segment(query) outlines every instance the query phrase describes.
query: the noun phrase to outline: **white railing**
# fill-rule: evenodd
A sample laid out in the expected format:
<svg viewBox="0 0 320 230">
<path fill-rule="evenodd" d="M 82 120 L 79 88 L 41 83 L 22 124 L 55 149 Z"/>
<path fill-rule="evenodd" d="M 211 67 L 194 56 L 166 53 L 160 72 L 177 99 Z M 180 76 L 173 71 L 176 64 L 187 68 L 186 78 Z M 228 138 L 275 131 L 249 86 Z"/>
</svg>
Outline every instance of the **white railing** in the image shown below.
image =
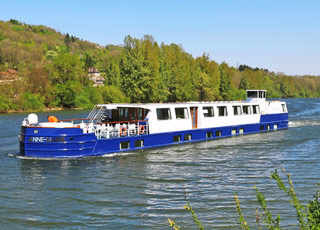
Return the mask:
<svg viewBox="0 0 320 230">
<path fill-rule="evenodd" d="M 88 130 L 91 128 L 95 133 L 98 138 L 111 138 L 122 137 L 133 136 L 144 135 L 148 133 L 148 122 L 144 120 L 140 120 L 142 121 L 127 121 L 113 122 L 98 124 L 94 124 L 93 127 L 89 127 Z"/>
<path fill-rule="evenodd" d="M 83 133 L 95 133 L 98 138 L 111 138 L 122 137 L 133 136 L 144 135 L 149 133 L 149 128 L 147 120 L 123 121 L 112 122 L 100 123 L 92 122 L 96 119 L 94 117 L 99 113 L 95 113 L 91 118 L 79 119 L 71 119 L 59 120 L 61 123 L 61 125 L 66 124 L 71 124 L 78 127 L 82 129 Z"/>
</svg>

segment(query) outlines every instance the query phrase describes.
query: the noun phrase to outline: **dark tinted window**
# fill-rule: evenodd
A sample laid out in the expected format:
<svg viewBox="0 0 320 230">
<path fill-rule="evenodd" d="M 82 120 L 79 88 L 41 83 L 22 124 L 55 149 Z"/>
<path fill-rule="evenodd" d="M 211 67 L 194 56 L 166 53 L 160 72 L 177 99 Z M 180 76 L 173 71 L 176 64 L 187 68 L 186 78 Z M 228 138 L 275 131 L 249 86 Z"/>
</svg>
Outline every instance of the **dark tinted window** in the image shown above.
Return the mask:
<svg viewBox="0 0 320 230">
<path fill-rule="evenodd" d="M 227 116 L 227 107 L 225 106 L 219 106 L 217 107 L 218 109 L 218 115 L 221 116 Z"/>
<path fill-rule="evenodd" d="M 259 105 L 253 105 L 252 108 L 253 110 L 253 114 L 260 114 L 260 110 Z"/>
<path fill-rule="evenodd" d="M 188 119 L 188 113 L 187 108 L 175 108 L 176 118 L 177 119 Z"/>
<path fill-rule="evenodd" d="M 171 113 L 170 108 L 158 108 L 157 110 L 156 108 L 157 114 L 157 119 L 160 120 L 171 120 Z"/>
<path fill-rule="evenodd" d="M 202 110 L 203 108 L 203 113 L 204 117 L 214 117 L 214 114 L 213 107 L 203 107 Z"/>
</svg>

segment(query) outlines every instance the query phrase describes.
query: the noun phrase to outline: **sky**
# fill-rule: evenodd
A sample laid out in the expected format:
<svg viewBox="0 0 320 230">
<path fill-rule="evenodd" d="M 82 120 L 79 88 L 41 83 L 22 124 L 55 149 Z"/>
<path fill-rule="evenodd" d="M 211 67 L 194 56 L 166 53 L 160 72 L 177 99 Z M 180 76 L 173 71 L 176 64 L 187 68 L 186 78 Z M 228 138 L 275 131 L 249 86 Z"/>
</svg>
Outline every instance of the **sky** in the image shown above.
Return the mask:
<svg viewBox="0 0 320 230">
<path fill-rule="evenodd" d="M 291 75 L 320 75 L 320 1 L 306 0 L 302 1 L 288 0 L 181 0 L 93 0 L 27 0 L 0 0 L 0 20 L 7 21 L 11 19 L 15 19 L 28 24 L 49 26 L 64 34 L 68 33 L 82 39 L 104 45 L 112 44 L 117 45 L 123 44 L 124 37 L 130 35 L 136 38 L 142 38 L 145 34 L 152 35 L 157 42 L 167 44 L 174 43 L 182 45 L 185 51 L 196 57 L 206 53 L 210 55 L 211 59 L 219 63 L 225 62 L 234 67 L 244 64 L 254 67 L 264 68 L 276 72 L 281 72 Z"/>
</svg>

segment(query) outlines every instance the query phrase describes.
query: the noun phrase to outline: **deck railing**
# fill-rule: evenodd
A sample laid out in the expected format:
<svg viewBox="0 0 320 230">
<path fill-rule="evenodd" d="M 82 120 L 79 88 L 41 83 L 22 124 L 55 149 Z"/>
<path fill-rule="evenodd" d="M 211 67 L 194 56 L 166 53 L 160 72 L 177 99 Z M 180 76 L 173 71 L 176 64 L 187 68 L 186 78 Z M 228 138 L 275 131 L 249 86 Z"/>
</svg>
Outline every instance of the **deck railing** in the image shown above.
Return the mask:
<svg viewBox="0 0 320 230">
<path fill-rule="evenodd" d="M 106 122 L 94 123 L 91 119 L 85 118 L 78 119 L 67 119 L 59 120 L 59 122 L 68 122 L 77 123 L 84 133 L 95 133 L 98 138 L 110 138 L 121 137 L 132 136 L 143 135 L 149 133 L 148 121 L 146 120 L 119 121 L 111 122 Z"/>
<path fill-rule="evenodd" d="M 113 122 L 99 123 L 94 125 L 94 129 L 96 134 L 98 138 L 109 138 L 122 137 L 131 136 L 144 135 L 148 133 L 149 132 L 148 127 L 148 121 L 146 120 L 136 120 L 134 121 L 121 121 Z"/>
</svg>

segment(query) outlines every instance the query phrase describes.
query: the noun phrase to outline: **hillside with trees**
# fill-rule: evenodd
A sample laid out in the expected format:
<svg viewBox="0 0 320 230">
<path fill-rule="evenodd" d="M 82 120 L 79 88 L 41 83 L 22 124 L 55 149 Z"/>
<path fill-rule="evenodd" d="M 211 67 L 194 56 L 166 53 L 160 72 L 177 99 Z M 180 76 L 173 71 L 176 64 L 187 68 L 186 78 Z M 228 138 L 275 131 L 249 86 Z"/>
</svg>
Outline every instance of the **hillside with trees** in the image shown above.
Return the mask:
<svg viewBox="0 0 320 230">
<path fill-rule="evenodd" d="M 29 25 L 13 19 L 6 22 L 0 20 L 0 112 L 35 110 L 41 110 L 45 108 L 89 108 L 98 103 L 121 102 L 160 102 L 230 100 L 245 99 L 245 89 L 267 89 L 269 98 L 308 97 L 320 97 L 320 77 L 314 76 L 288 76 L 284 74 L 277 74 L 266 69 L 255 68 L 245 65 L 235 68 L 224 62 L 219 64 L 213 60 L 206 54 L 196 58 L 184 51 L 182 46 L 175 44 L 158 44 L 152 36 L 146 35 L 140 39 L 126 36 L 122 46 L 108 45 L 103 47 L 68 34 L 63 34 L 45 26 L 39 25 Z M 94 87 L 88 76 L 89 67 L 96 67 L 101 73 L 105 80 L 104 86 Z"/>
</svg>

